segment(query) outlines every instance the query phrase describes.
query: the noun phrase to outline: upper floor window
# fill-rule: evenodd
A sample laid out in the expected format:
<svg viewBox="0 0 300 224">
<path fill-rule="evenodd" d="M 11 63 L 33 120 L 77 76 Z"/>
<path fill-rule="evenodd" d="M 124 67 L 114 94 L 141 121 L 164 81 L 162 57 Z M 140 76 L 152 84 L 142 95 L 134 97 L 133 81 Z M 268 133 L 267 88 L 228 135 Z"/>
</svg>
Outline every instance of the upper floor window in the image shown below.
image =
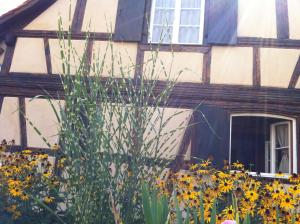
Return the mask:
<svg viewBox="0 0 300 224">
<path fill-rule="evenodd" d="M 205 0 L 153 0 L 152 5 L 151 19 L 149 37 L 149 42 L 156 43 L 163 43 L 186 44 L 202 44 L 203 40 Z"/>
</svg>

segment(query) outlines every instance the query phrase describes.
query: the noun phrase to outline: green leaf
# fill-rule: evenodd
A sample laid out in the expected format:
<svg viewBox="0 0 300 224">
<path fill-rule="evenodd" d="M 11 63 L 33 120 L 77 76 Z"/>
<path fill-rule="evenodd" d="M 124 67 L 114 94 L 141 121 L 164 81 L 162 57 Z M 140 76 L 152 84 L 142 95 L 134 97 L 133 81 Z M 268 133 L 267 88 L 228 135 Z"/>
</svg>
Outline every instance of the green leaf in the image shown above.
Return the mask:
<svg viewBox="0 0 300 224">
<path fill-rule="evenodd" d="M 211 215 L 211 219 L 210 224 L 215 224 L 216 222 L 216 217 L 217 213 L 216 209 L 217 211 L 216 204 L 216 200 L 214 200 L 213 209 L 212 207 Z"/>
<path fill-rule="evenodd" d="M 201 191 L 200 194 L 200 224 L 205 224 L 204 213 L 204 208 L 203 195 Z"/>
<path fill-rule="evenodd" d="M 183 220 L 182 213 L 180 209 L 177 197 L 175 195 L 175 202 L 176 216 L 177 224 L 183 224 Z"/>
</svg>

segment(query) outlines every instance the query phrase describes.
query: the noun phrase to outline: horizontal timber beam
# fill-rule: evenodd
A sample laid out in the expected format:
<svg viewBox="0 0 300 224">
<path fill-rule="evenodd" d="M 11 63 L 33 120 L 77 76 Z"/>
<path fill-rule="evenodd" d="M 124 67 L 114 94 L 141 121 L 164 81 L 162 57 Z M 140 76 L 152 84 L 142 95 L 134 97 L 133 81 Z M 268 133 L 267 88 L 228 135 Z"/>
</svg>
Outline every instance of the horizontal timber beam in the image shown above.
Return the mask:
<svg viewBox="0 0 300 224">
<path fill-rule="evenodd" d="M 12 35 L 16 36 L 17 37 L 38 38 L 43 38 L 56 39 L 60 38 L 58 36 L 58 31 L 54 31 L 34 30 L 14 30 L 16 31 L 12 31 Z M 86 32 L 75 32 L 77 33 L 72 33 L 71 37 L 75 40 L 86 40 L 89 34 L 89 39 L 100 40 L 110 40 L 113 38 L 113 34 L 109 33 L 105 33 L 93 32 L 90 33 Z M 64 32 L 64 37 L 67 38 L 68 34 L 67 32 Z"/>
<path fill-rule="evenodd" d="M 267 47 L 290 48 L 296 49 L 300 48 L 300 40 L 286 39 L 267 38 L 247 37 L 238 37 L 237 44 L 234 46 L 248 46 Z M 175 44 L 171 45 L 161 44 L 160 45 L 143 43 L 141 45 L 143 50 L 149 50 L 157 48 L 159 45 L 159 49 L 179 51 L 183 48 L 183 51 L 191 51 L 195 50 L 196 53 L 200 49 L 206 51 L 211 45 L 193 45 Z M 23 30 L 13 30 L 8 34 L 18 37 L 43 38 L 54 38 L 54 39 L 58 38 L 58 31 L 36 30 Z M 90 39 L 99 40 L 112 40 L 114 34 L 107 32 L 103 33 L 97 32 L 90 32 Z M 72 39 L 84 40 L 87 36 L 88 32 L 77 32 L 72 34 Z M 64 32 L 65 37 L 67 37 L 67 32 Z"/>
<path fill-rule="evenodd" d="M 300 90 L 294 89 L 267 88 L 265 87 L 257 88 L 257 87 L 230 85 L 208 85 L 196 83 L 177 83 L 171 95 L 171 102 L 176 105 L 186 107 L 193 107 L 204 101 L 210 101 L 227 102 L 232 104 L 235 103 L 261 104 L 263 105 L 272 104 L 277 107 L 280 105 L 294 107 L 292 108 L 300 107 Z M 63 99 L 63 89 L 61 83 L 61 79 L 59 75 L 36 74 L 22 73 L 8 73 L 0 75 L 0 95 L 5 96 L 14 96 L 18 97 L 22 96 L 27 97 L 32 97 L 41 94 L 45 94 L 45 90 L 55 98 Z M 157 94 L 165 88 L 166 82 L 164 81 L 157 81 L 156 87 L 153 94 Z M 102 81 L 106 81 L 104 77 Z"/>
</svg>

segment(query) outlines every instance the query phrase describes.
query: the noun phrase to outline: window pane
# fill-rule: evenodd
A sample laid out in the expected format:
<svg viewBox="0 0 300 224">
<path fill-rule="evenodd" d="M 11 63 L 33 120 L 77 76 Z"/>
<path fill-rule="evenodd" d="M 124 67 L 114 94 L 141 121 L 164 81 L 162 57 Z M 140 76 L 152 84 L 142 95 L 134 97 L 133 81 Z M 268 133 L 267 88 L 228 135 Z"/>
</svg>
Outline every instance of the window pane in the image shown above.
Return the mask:
<svg viewBox="0 0 300 224">
<path fill-rule="evenodd" d="M 287 148 L 283 148 L 285 149 L 276 150 L 276 172 L 289 173 L 289 149 Z"/>
<path fill-rule="evenodd" d="M 172 32 L 173 28 L 171 27 L 166 28 L 165 26 L 153 26 L 152 41 L 152 42 L 169 43 L 171 42 L 172 36 Z"/>
<path fill-rule="evenodd" d="M 180 27 L 179 34 L 179 42 L 182 43 L 198 43 L 199 41 L 199 28 L 195 27 Z"/>
<path fill-rule="evenodd" d="M 181 0 L 181 7 L 184 8 L 200 8 L 201 4 L 201 0 Z"/>
<path fill-rule="evenodd" d="M 200 25 L 200 10 L 181 10 L 180 21 L 180 25 Z"/>
<path fill-rule="evenodd" d="M 168 26 L 172 25 L 174 20 L 174 10 L 170 9 L 165 10 L 163 9 L 156 9 L 155 12 L 154 20 L 154 24 L 159 24 L 163 25 Z"/>
<path fill-rule="evenodd" d="M 276 148 L 286 147 L 289 146 L 288 128 L 288 124 L 281 124 L 283 125 L 279 125 L 275 126 L 276 140 Z"/>
<path fill-rule="evenodd" d="M 170 8 L 174 8 L 175 6 L 175 4 L 176 0 L 156 0 L 156 7 Z"/>
</svg>

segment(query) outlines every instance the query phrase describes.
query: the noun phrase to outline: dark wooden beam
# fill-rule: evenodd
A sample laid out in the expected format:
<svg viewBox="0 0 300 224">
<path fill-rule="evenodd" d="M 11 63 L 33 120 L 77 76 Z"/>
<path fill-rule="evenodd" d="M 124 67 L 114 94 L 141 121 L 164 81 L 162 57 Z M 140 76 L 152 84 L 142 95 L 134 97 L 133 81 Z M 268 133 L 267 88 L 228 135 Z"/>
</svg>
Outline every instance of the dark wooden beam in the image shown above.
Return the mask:
<svg viewBox="0 0 300 224">
<path fill-rule="evenodd" d="M 71 29 L 73 34 L 74 33 L 80 33 L 81 31 L 84 18 L 85 11 L 86 7 L 87 0 L 77 0 L 76 6 L 74 14 Z"/>
<path fill-rule="evenodd" d="M 0 112 L 1 114 L 2 106 L 4 101 L 4 97 L 2 96 L 0 96 Z"/>
<path fill-rule="evenodd" d="M 15 45 L 13 46 L 9 46 L 6 48 L 3 64 L 1 68 L 1 72 L 0 73 L 2 74 L 9 73 L 11 66 L 12 62 L 15 49 Z"/>
<path fill-rule="evenodd" d="M 23 97 L 19 97 L 19 114 L 20 128 L 21 146 L 24 150 L 27 146 L 27 133 L 26 120 L 25 115 L 26 117 L 26 111 L 25 98 Z"/>
<path fill-rule="evenodd" d="M 300 40 L 284 39 L 265 38 L 249 37 L 239 37 L 236 46 L 248 46 L 255 47 L 253 46 L 262 47 L 282 48 L 293 49 L 300 49 Z M 164 44 L 160 45 L 143 43 L 140 47 L 145 50 L 157 49 L 158 45 L 160 50 L 167 51 L 179 51 L 198 52 L 205 53 L 209 49 L 210 45 L 188 45 L 178 44 L 168 45 Z M 58 37 L 57 31 L 32 30 L 14 30 L 10 33 L 17 37 L 21 37 L 42 38 L 46 37 L 50 39 L 57 39 Z M 99 40 L 112 40 L 114 35 L 115 34 L 108 33 L 90 32 L 90 39 Z M 88 33 L 86 32 L 82 32 L 78 33 L 72 33 L 72 39 L 77 40 L 86 40 Z M 67 37 L 67 32 L 64 32 L 64 36 Z"/>
<path fill-rule="evenodd" d="M 192 114 L 189 120 L 186 128 L 182 139 L 180 144 L 179 149 L 174 161 L 173 161 L 171 166 L 173 172 L 176 172 L 181 168 L 188 149 L 188 147 L 191 141 L 192 131 L 194 127 L 194 119 L 193 114 Z"/>
<path fill-rule="evenodd" d="M 203 65 L 202 78 L 202 82 L 205 84 L 210 84 L 210 79 L 211 63 L 211 49 L 209 49 L 203 56 Z"/>
<path fill-rule="evenodd" d="M 294 89 L 296 85 L 299 78 L 300 72 L 300 57 L 299 57 L 294 69 L 289 85 L 289 88 L 293 89 L 293 87 Z"/>
<path fill-rule="evenodd" d="M 260 48 L 256 47 L 254 47 L 253 50 L 253 85 L 258 87 L 261 86 L 261 72 L 260 68 L 261 70 L 260 63 Z"/>
<path fill-rule="evenodd" d="M 300 40 L 284 39 L 265 38 L 249 37 L 239 37 L 238 40 L 237 46 L 252 46 L 265 47 L 269 47 L 284 48 L 299 49 L 300 47 Z"/>
<path fill-rule="evenodd" d="M 280 39 L 289 39 L 289 26 L 288 9 L 287 0 L 276 0 L 276 15 L 277 33 L 277 38 Z"/>
<path fill-rule="evenodd" d="M 277 104 L 295 106 L 300 106 L 300 90 L 296 89 L 288 89 L 268 87 L 262 87 L 260 88 L 235 85 L 218 85 L 216 84 L 206 85 L 199 83 L 185 83 L 181 82 L 176 84 L 171 95 L 173 102 L 177 101 L 187 106 L 188 105 L 194 106 L 204 100 L 235 102 L 270 104 Z M 61 84 L 61 80 L 59 75 L 53 75 L 49 76 L 44 74 L 14 73 L 0 75 L 0 95 L 7 96 L 22 96 L 31 97 L 40 94 L 44 94 L 44 90 L 45 90 L 55 95 L 60 94 L 63 96 L 63 90 Z M 154 94 L 157 94 L 165 88 L 166 82 L 164 81 L 158 81 L 154 90 Z M 103 78 L 103 82 L 105 82 L 106 78 Z"/>
<path fill-rule="evenodd" d="M 49 43 L 49 39 L 48 38 L 44 38 L 44 49 L 46 61 L 47 71 L 48 74 L 52 74 L 52 68 L 51 59 L 51 55 Z"/>
<path fill-rule="evenodd" d="M 36 30 L 15 30 L 10 32 L 17 37 L 24 37 L 37 38 L 41 38 L 58 39 L 58 31 L 54 31 Z M 78 33 L 72 33 L 71 35 L 72 39 L 77 40 L 86 40 L 87 38 L 95 40 L 110 40 L 113 38 L 113 34 L 108 33 L 92 32 L 91 33 L 85 32 L 80 32 Z M 67 32 L 63 32 L 63 35 L 66 39 L 68 35 L 68 33 Z"/>
</svg>

